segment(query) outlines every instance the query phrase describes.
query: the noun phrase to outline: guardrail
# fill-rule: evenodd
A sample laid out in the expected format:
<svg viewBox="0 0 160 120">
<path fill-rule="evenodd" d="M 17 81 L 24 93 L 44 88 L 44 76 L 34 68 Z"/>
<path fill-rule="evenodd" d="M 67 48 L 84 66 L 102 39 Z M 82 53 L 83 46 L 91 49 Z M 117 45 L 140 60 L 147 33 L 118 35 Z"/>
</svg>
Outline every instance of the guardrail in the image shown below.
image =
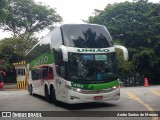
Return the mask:
<svg viewBox="0 0 160 120">
<path fill-rule="evenodd" d="M 127 75 L 119 77 L 120 81 L 122 81 L 125 87 L 126 86 L 143 86 L 144 84 L 144 80 L 143 76 L 132 74 L 133 75 L 129 74 L 131 75 Z"/>
</svg>

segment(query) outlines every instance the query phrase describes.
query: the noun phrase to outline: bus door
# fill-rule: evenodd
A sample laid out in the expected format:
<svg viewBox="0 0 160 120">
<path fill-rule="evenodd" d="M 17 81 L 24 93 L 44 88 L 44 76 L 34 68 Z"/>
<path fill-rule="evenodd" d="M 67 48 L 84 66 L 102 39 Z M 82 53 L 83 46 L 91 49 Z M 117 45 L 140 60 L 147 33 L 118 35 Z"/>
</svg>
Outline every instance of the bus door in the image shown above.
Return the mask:
<svg viewBox="0 0 160 120">
<path fill-rule="evenodd" d="M 57 75 L 58 79 L 57 77 L 57 83 L 56 81 L 57 85 L 58 91 L 60 99 L 64 100 L 65 102 L 66 94 L 66 87 L 65 89 L 66 84 L 65 75 L 66 77 L 65 72 L 66 74 L 64 64 L 60 64 L 62 65 L 59 65 L 56 69 L 58 76 Z"/>
<path fill-rule="evenodd" d="M 61 98 L 59 99 L 65 100 L 66 96 L 65 98 L 66 93 L 66 89 L 65 87 L 66 79 L 65 81 L 66 77 L 66 64 L 64 60 L 63 59 L 62 50 L 60 49 L 54 49 L 54 56 L 55 54 L 54 58 L 55 60 L 56 74 L 58 75 L 54 76 L 57 78 L 55 78 L 56 82 L 56 85 L 59 97 Z"/>
</svg>

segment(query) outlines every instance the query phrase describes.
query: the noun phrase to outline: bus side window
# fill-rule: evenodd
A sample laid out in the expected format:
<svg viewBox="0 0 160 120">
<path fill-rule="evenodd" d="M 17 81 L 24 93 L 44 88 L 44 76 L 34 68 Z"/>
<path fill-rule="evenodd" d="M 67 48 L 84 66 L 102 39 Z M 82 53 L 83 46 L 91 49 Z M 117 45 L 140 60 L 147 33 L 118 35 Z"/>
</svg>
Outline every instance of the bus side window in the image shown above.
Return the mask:
<svg viewBox="0 0 160 120">
<path fill-rule="evenodd" d="M 51 67 L 49 67 L 48 75 L 48 79 L 54 79 L 53 70 L 53 68 Z"/>
<path fill-rule="evenodd" d="M 42 79 L 46 79 L 48 74 L 48 68 L 46 67 L 42 67 Z"/>
<path fill-rule="evenodd" d="M 67 77 L 66 76 L 65 67 L 65 62 L 63 60 L 62 53 L 61 49 L 53 49 L 53 50 L 55 57 L 55 65 L 57 74 L 63 78 Z"/>
<path fill-rule="evenodd" d="M 60 69 L 60 73 L 61 77 L 65 78 L 65 69 L 64 65 L 61 65 Z"/>
<path fill-rule="evenodd" d="M 31 71 L 32 76 L 32 80 L 37 80 L 41 79 L 40 74 L 41 76 L 40 69 L 36 69 Z"/>
<path fill-rule="evenodd" d="M 53 68 L 48 66 L 46 66 L 42 68 L 42 78 L 43 80 L 47 80 L 54 79 L 53 70 Z"/>
</svg>

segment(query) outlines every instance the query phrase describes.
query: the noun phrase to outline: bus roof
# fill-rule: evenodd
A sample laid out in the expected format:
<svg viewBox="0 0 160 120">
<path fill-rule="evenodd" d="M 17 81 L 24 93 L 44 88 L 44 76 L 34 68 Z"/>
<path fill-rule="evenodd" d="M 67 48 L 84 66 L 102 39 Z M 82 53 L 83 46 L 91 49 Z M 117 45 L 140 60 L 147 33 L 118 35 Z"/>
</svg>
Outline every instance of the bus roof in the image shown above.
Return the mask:
<svg viewBox="0 0 160 120">
<path fill-rule="evenodd" d="M 32 48 L 27 52 L 26 57 L 34 48 L 34 47 L 41 43 L 42 40 L 46 38 L 46 37 L 51 35 L 53 30 L 56 29 L 57 28 L 61 28 L 65 26 L 80 26 L 78 25 L 83 26 L 93 26 L 104 27 L 105 29 L 105 26 L 103 25 L 98 24 L 86 23 L 70 23 L 68 24 L 64 23 L 66 24 L 61 24 L 54 27 L 55 28 L 48 33 L 39 41 L 35 44 L 33 48 Z M 107 28 L 106 30 L 108 31 Z"/>
</svg>

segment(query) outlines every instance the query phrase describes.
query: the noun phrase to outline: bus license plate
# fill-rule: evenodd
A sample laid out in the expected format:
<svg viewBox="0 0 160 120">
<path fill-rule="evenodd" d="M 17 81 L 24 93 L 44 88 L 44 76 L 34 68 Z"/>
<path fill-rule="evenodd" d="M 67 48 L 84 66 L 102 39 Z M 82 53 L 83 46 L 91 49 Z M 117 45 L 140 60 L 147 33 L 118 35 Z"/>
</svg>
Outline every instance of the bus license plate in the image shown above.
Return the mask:
<svg viewBox="0 0 160 120">
<path fill-rule="evenodd" d="M 94 96 L 94 98 L 92 99 L 97 100 L 102 100 L 103 98 L 103 96 Z"/>
</svg>

